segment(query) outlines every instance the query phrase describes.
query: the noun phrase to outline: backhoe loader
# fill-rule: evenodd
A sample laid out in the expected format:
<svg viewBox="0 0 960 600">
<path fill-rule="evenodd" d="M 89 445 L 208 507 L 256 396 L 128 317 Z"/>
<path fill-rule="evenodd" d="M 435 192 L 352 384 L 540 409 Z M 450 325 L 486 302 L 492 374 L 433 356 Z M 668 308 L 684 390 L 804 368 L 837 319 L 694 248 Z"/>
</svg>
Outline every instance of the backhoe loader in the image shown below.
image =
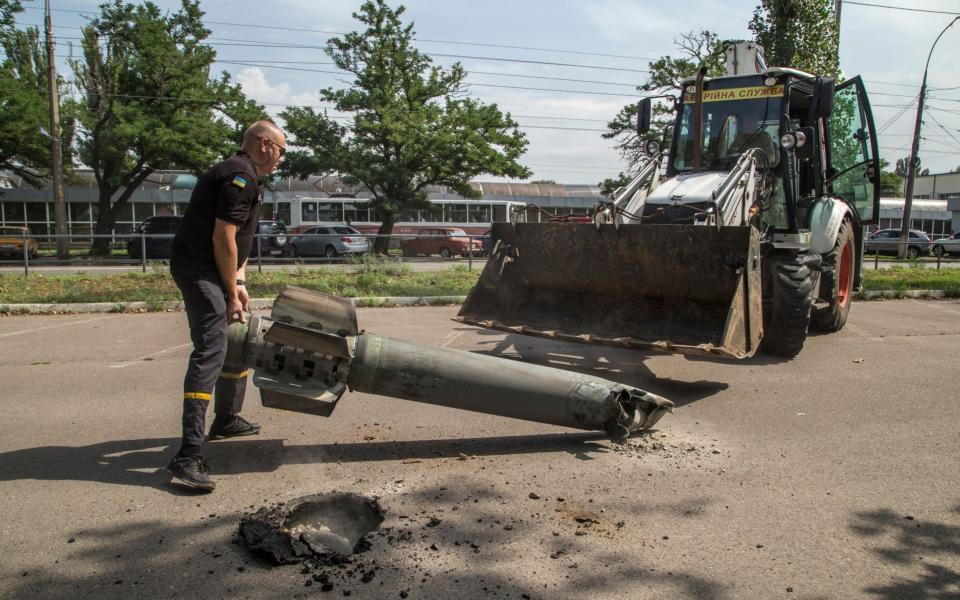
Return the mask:
<svg viewBox="0 0 960 600">
<path fill-rule="evenodd" d="M 675 114 L 668 152 L 661 152 L 660 140 L 650 139 L 635 178 L 609 201 L 598 204 L 590 222 L 499 223 L 492 226 L 492 255 L 456 318 L 460 322 L 510 332 L 576 342 L 738 358 L 749 357 L 759 350 L 789 358 L 801 351 L 809 328 L 834 332 L 844 327 L 861 274 L 863 226 L 878 222 L 880 176 L 877 142 L 869 101 L 860 76 L 836 85 L 834 80 L 790 68 L 765 66 L 761 46 L 737 41 L 726 47 L 726 75 L 710 79 L 703 70 L 682 82 L 680 96 L 643 98 L 638 108 L 638 135 L 649 134 L 653 100 L 672 102 Z"/>
</svg>

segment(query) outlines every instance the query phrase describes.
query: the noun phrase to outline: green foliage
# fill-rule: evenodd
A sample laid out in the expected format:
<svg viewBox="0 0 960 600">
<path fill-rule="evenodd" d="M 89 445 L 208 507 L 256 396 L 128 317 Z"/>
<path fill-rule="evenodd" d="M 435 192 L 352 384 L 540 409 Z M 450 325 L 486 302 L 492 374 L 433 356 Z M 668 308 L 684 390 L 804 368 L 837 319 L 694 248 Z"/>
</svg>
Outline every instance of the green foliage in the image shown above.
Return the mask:
<svg viewBox="0 0 960 600">
<path fill-rule="evenodd" d="M 429 185 L 446 185 L 465 197 L 477 197 L 479 193 L 468 184 L 471 178 L 484 174 L 525 179 L 530 172 L 517 162 L 528 143 L 510 114 L 503 114 L 495 104 L 485 104 L 466 96 L 465 72 L 458 62 L 449 69 L 434 66 L 430 58 L 413 47 L 413 25 L 400 21 L 404 8 L 391 9 L 383 0 L 370 0 L 353 15 L 365 29 L 329 39 L 326 51 L 338 67 L 353 75 L 348 88 L 320 90 L 322 101 L 334 103 L 338 111 L 352 114 L 352 121 L 344 126 L 311 108 L 289 107 L 281 114 L 295 146 L 283 165 L 285 173 L 303 177 L 315 173 L 339 172 L 349 182 L 363 184 L 373 196 L 368 204 L 385 214 L 379 233 L 388 236 L 399 211 L 429 208 L 426 189 Z M 379 253 L 385 252 L 388 238 L 378 238 L 375 247 Z"/>
<path fill-rule="evenodd" d="M 387 256 L 379 254 L 368 253 L 366 254 L 348 255 L 345 262 L 350 266 L 351 272 L 358 273 L 371 273 L 391 275 L 398 275 L 410 273 L 411 269 L 409 264 Z"/>
<path fill-rule="evenodd" d="M 50 130 L 49 94 L 48 87 L 49 77 L 44 43 L 37 28 L 16 29 L 14 16 L 22 10 L 18 1 L 12 0 L 0 0 L 0 47 L 3 53 L 0 67 L 0 168 L 21 176 L 30 184 L 39 187 L 44 179 L 49 178 L 51 170 L 51 141 L 42 131 Z M 61 124 L 61 144 L 64 167 L 68 170 L 72 162 L 70 149 L 74 130 L 73 121 L 70 117 L 69 102 L 62 100 L 66 97 L 61 88 L 60 102 Z M 63 89 L 63 79 L 58 76 L 58 83 Z"/>
<path fill-rule="evenodd" d="M 707 76 L 716 77 L 724 73 L 724 45 L 715 33 L 705 31 L 684 33 L 675 43 L 680 52 L 680 57 L 663 56 L 649 64 L 649 78 L 647 83 L 637 87 L 638 91 L 662 94 L 680 90 L 680 82 L 685 78 L 695 76 L 700 67 L 707 67 Z M 607 130 L 601 137 L 615 140 L 615 147 L 626 160 L 632 169 L 647 156 L 643 147 L 645 140 L 652 138 L 662 139 L 664 149 L 670 144 L 666 136 L 668 128 L 675 121 L 675 112 L 671 103 L 654 103 L 651 131 L 642 138 L 637 135 L 637 103 L 625 105 L 607 125 Z M 607 183 L 602 181 L 601 188 Z"/>
<path fill-rule="evenodd" d="M 910 161 L 909 156 L 896 160 L 895 173 L 902 178 L 907 178 L 909 174 L 908 166 Z M 919 156 L 918 159 L 919 162 Z"/>
<path fill-rule="evenodd" d="M 154 3 L 129 4 L 116 0 L 101 6 L 101 13 L 82 29 L 82 58 L 72 62 L 76 80 L 84 98 L 77 111 L 80 127 L 78 147 L 81 160 L 93 169 L 99 190 L 97 234 L 109 233 L 121 209 L 125 206 L 133 192 L 154 170 L 180 168 L 200 172 L 238 147 L 247 124 L 266 115 L 262 107 L 245 98 L 238 86 L 232 85 L 226 72 L 214 80 L 208 75 L 215 59 L 215 51 L 203 42 L 209 34 L 201 20 L 202 14 L 197 0 L 183 0 L 179 11 L 163 15 Z M 94 253 L 105 250 L 106 239 L 94 241 Z"/>
<path fill-rule="evenodd" d="M 757 43 L 764 47 L 766 64 L 773 66 L 791 67 L 818 75 L 837 78 L 840 74 L 838 53 L 839 37 L 835 16 L 833 0 L 761 0 L 749 24 L 750 30 L 754 32 Z"/>
<path fill-rule="evenodd" d="M 627 185 L 632 179 L 628 174 L 621 172 L 617 177 L 604 179 L 599 185 L 601 194 L 606 197 L 612 199 L 616 190 Z"/>
<path fill-rule="evenodd" d="M 901 197 L 903 194 L 903 178 L 898 172 L 886 170 L 889 165 L 888 161 L 884 159 L 880 159 L 881 173 L 881 196 L 894 197 Z"/>
</svg>

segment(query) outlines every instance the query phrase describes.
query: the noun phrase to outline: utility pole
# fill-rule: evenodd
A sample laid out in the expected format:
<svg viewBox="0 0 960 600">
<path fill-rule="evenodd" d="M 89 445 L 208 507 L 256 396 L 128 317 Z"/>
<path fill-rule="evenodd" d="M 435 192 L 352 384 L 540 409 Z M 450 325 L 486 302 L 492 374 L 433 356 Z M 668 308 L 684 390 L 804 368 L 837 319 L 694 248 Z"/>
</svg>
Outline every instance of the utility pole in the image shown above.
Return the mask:
<svg viewBox="0 0 960 600">
<path fill-rule="evenodd" d="M 901 230 L 901 243 L 898 253 L 898 258 L 904 258 L 908 249 L 909 234 L 912 217 L 912 205 L 922 124 L 922 116 L 925 99 L 929 64 L 934 48 L 944 33 L 955 23 L 960 20 L 960 16 L 953 19 L 939 34 L 930 49 L 927 59 L 918 100 L 918 104 L 909 165 L 908 166 L 908 177 L 905 192 L 905 199 Z"/>
<path fill-rule="evenodd" d="M 59 119 L 59 102 L 55 61 L 55 46 L 53 37 L 51 13 L 49 0 L 45 0 L 45 26 L 46 50 L 48 65 L 48 82 L 50 113 L 50 121 L 52 185 L 54 204 L 54 213 L 57 254 L 58 258 L 68 258 L 69 254 L 67 234 L 67 218 L 63 190 L 61 134 Z"/>
</svg>

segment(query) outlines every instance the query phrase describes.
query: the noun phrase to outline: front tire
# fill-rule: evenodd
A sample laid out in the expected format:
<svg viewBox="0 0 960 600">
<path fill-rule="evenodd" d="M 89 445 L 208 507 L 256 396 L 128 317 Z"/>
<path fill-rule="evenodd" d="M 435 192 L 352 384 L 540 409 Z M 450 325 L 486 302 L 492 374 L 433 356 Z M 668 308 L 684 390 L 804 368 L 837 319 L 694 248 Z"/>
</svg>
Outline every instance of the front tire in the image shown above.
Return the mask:
<svg viewBox="0 0 960 600">
<path fill-rule="evenodd" d="M 942 258 L 946 253 L 943 246 L 938 244 L 934 246 L 932 251 L 933 255 L 939 258 Z"/>
<path fill-rule="evenodd" d="M 842 329 L 847 319 L 852 302 L 856 256 L 855 239 L 852 221 L 848 219 L 843 222 L 838 233 L 836 242 L 832 250 L 823 255 L 819 297 L 821 306 L 816 306 L 812 309 L 810 326 L 815 330 L 833 332 Z"/>
<path fill-rule="evenodd" d="M 328 245 L 325 249 L 324 256 L 329 259 L 334 259 L 338 257 L 338 253 L 336 249 L 332 245 Z"/>
<path fill-rule="evenodd" d="M 440 256 L 443 258 L 449 258 L 453 255 L 452 254 L 450 250 L 446 248 L 441 248 L 440 252 Z"/>
<path fill-rule="evenodd" d="M 804 261 L 804 255 L 782 254 L 772 254 L 765 258 L 766 264 L 763 270 L 763 308 L 764 336 L 761 343 L 761 350 L 767 354 L 788 358 L 794 357 L 802 350 L 810 323 L 810 316 L 813 297 L 813 287 L 810 269 Z"/>
<path fill-rule="evenodd" d="M 906 258 L 911 260 L 917 258 L 919 254 L 919 250 L 915 247 L 908 247 L 906 255 Z"/>
</svg>

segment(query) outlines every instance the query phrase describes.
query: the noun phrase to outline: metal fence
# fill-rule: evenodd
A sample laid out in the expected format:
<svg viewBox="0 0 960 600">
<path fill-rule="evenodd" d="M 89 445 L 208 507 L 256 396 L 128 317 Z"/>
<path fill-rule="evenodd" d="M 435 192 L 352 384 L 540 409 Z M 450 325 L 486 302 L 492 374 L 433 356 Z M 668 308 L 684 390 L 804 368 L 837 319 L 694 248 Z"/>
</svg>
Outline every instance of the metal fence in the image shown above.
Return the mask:
<svg viewBox="0 0 960 600">
<path fill-rule="evenodd" d="M 446 262 L 465 262 L 468 269 L 473 269 L 474 262 L 486 258 L 489 246 L 489 236 L 469 234 L 452 236 L 419 234 L 394 234 L 386 236 L 374 234 L 312 234 L 274 232 L 255 234 L 247 269 L 255 265 L 260 272 L 264 265 L 336 264 L 362 261 L 373 253 L 377 239 L 387 238 L 387 252 L 378 259 L 405 262 L 424 260 L 438 260 Z M 139 266 L 142 272 L 159 261 L 168 261 L 174 234 L 153 234 L 145 232 L 130 234 L 77 234 L 32 236 L 24 232 L 20 237 L 19 244 L 11 243 L 9 248 L 0 247 L 0 266 L 22 265 L 24 274 L 29 276 L 31 268 L 43 266 Z M 107 254 L 90 254 L 96 239 L 107 239 Z M 68 240 L 68 254 L 66 258 L 57 256 L 57 240 L 63 238 Z M 319 252 L 303 251 L 308 248 L 321 247 Z M 18 236 L 4 235 L 10 241 Z M 326 249 L 333 246 L 333 253 Z"/>
<path fill-rule="evenodd" d="M 254 265 L 262 272 L 264 265 L 336 264 L 361 260 L 372 253 L 377 239 L 388 238 L 387 252 L 380 260 L 412 261 L 431 260 L 465 262 L 471 270 L 475 261 L 484 260 L 489 253 L 490 239 L 488 235 L 459 235 L 393 234 L 386 236 L 371 234 L 313 234 L 272 232 L 256 234 L 247 269 Z M 32 236 L 23 232 L 19 244 L 2 244 L 0 248 L 0 266 L 22 265 L 24 275 L 29 275 L 31 267 L 46 266 L 108 266 L 139 265 L 143 273 L 153 262 L 169 260 L 169 248 L 174 234 L 80 234 Z M 960 255 L 931 254 L 936 242 L 890 241 L 877 248 L 866 248 L 864 254 L 864 268 L 881 269 L 881 257 L 885 265 L 920 265 L 938 269 L 944 266 L 960 267 Z M 94 240 L 108 238 L 109 255 L 90 255 Z M 68 238 L 70 255 L 64 259 L 56 256 L 56 241 L 60 238 Z M 899 249 L 904 246 L 921 249 L 917 258 L 898 259 Z M 307 246 L 323 248 L 318 251 L 303 252 Z M 15 239 L 13 235 L 3 235 L 6 240 Z M 326 250 L 328 245 L 334 247 L 333 253 Z"/>
</svg>

